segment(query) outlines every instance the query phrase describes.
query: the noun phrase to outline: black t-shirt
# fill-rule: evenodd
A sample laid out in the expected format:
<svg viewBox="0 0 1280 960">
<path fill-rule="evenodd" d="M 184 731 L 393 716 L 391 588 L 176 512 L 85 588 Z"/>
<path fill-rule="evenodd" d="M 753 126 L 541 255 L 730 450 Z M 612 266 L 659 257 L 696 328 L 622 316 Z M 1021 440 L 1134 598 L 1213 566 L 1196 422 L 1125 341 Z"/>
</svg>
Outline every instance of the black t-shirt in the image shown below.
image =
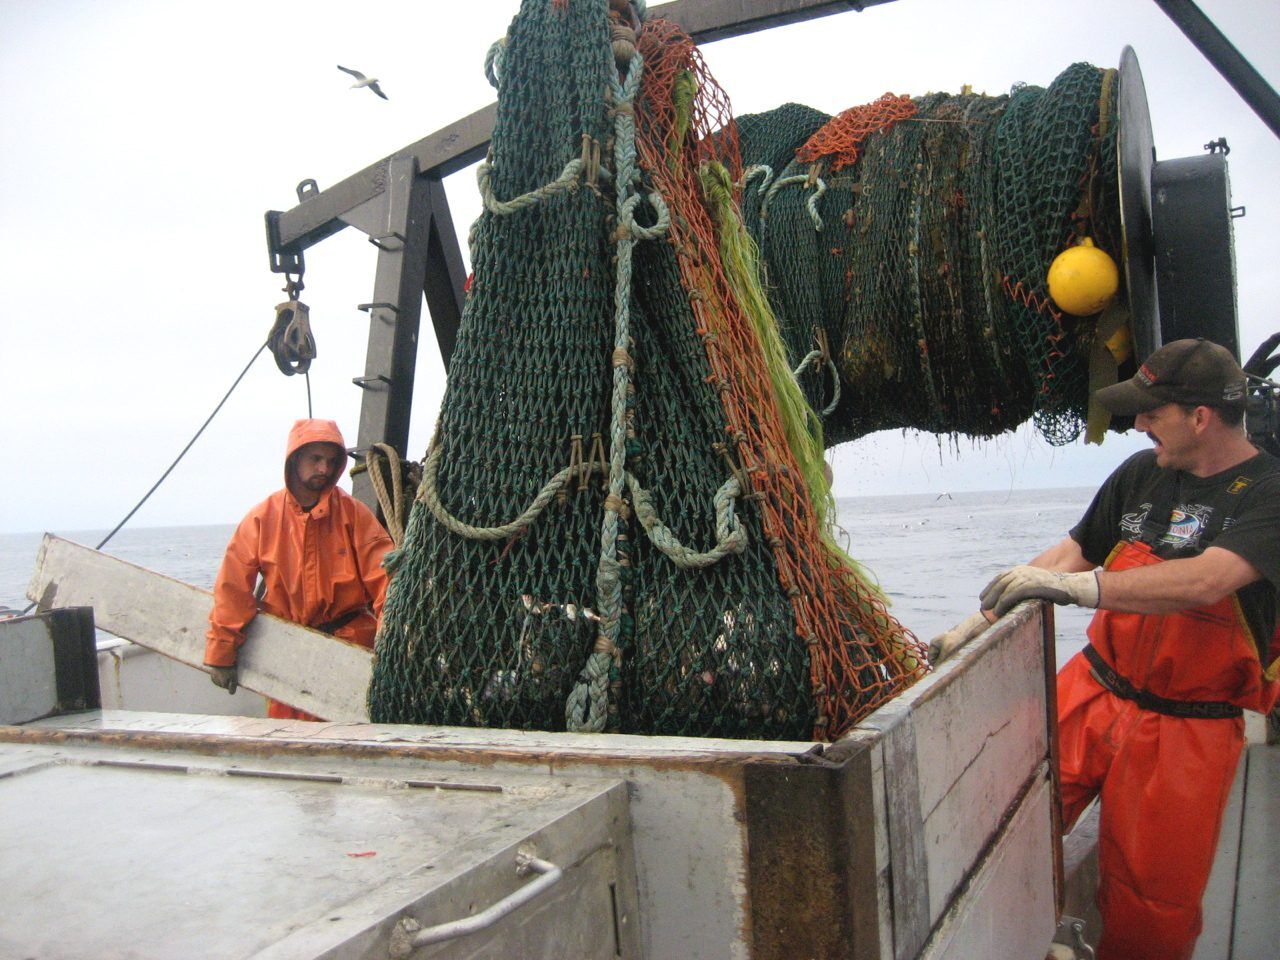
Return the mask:
<svg viewBox="0 0 1280 960">
<path fill-rule="evenodd" d="M 1196 556 L 1212 545 L 1244 557 L 1263 578 L 1240 589 L 1236 594 L 1260 649 L 1264 652 L 1275 628 L 1277 589 L 1280 585 L 1280 462 L 1265 453 L 1206 479 L 1157 466 L 1155 452 L 1147 450 L 1130 457 L 1103 484 L 1081 521 L 1069 532 L 1089 562 L 1100 566 L 1119 542 L 1139 540 L 1149 544 L 1156 556 L 1166 560 Z"/>
</svg>

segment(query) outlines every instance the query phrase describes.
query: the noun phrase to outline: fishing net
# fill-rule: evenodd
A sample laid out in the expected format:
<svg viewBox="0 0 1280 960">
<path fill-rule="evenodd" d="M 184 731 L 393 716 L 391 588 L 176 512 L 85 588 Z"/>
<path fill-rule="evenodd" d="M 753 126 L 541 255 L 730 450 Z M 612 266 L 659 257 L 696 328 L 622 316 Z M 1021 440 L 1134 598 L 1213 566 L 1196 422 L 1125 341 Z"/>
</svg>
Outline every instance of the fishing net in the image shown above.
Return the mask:
<svg viewBox="0 0 1280 960">
<path fill-rule="evenodd" d="M 651 20 L 639 32 L 630 5 L 602 0 L 526 0 L 491 63 L 500 96 L 491 152 L 479 175 L 485 210 L 472 232 L 473 275 L 443 407 L 402 545 L 387 561 L 394 573 L 379 635 L 368 706 L 374 721 L 778 739 L 833 738 L 924 673 L 923 649 L 886 611 L 878 590 L 830 538 L 833 502 L 823 473 L 821 424 L 791 374 L 789 351 L 760 283 L 756 252 L 732 199 L 743 169 L 727 99 L 711 80 L 692 42 L 672 25 Z"/>
<path fill-rule="evenodd" d="M 754 738 L 835 738 L 925 672 L 922 645 L 890 615 L 870 578 L 832 540 L 834 513 L 823 447 L 890 426 L 990 437 L 1031 417 L 1053 443 L 1075 437 L 1084 419 L 1094 320 L 1062 316 L 1046 298 L 1046 272 L 1052 257 L 1084 232 L 1115 254 L 1114 73 L 1077 63 L 1045 89 L 1023 86 L 1002 97 L 939 93 L 913 98 L 891 95 L 832 117 L 796 103 L 736 120 L 691 40 L 670 22 L 640 20 L 623 0 L 526 0 L 486 68 L 500 95 L 490 155 L 478 174 L 485 210 L 471 234 L 473 273 L 442 411 L 402 543 L 387 562 L 393 571 L 368 700 L 374 721 Z"/>
<path fill-rule="evenodd" d="M 1087 415 L 1089 358 L 1097 319 L 1062 315 L 1047 298 L 1047 269 L 1055 256 L 1086 233 L 1117 261 L 1121 259 L 1116 165 L 1115 72 L 1080 63 L 1070 66 L 1046 88 L 1020 85 L 1004 96 L 931 94 L 911 99 L 890 94 L 832 117 L 795 104 L 737 119 L 744 166 L 742 214 L 761 251 L 769 298 L 806 399 L 823 414 L 828 445 L 889 427 L 991 437 L 1031 419 L 1049 443 L 1064 444 L 1078 437 Z"/>
</svg>

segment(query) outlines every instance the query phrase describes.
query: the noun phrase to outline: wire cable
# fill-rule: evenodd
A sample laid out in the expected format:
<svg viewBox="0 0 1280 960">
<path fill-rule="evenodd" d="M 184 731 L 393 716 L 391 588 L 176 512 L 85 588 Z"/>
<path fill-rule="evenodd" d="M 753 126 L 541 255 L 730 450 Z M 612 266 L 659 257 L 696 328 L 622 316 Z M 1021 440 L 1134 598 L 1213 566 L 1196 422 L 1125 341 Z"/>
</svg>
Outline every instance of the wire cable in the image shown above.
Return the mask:
<svg viewBox="0 0 1280 960">
<path fill-rule="evenodd" d="M 259 348 L 208 417 L 175 459 L 142 498 L 124 518 L 96 545 L 95 550 L 101 549 L 128 521 L 145 503 L 178 464 L 211 422 L 267 346 L 265 341 Z"/>
<path fill-rule="evenodd" d="M 132 517 L 145 503 L 177 466 L 211 422 L 249 371 L 257 359 L 268 346 L 265 341 L 258 349 L 210 414 L 175 459 L 141 499 L 117 525 L 96 545 L 95 550 L 100 550 Z M 36 605 L 34 601 L 23 610 L 21 615 L 26 615 Z M 308 381 L 308 406 L 310 410 L 310 394 Z"/>
</svg>

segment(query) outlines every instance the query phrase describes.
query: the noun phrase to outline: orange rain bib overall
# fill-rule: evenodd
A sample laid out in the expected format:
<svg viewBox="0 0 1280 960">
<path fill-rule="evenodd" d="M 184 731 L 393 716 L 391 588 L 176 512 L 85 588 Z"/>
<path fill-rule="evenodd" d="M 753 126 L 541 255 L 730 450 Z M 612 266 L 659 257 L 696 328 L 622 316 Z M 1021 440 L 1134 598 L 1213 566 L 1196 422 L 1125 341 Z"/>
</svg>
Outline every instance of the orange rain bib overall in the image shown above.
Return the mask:
<svg viewBox="0 0 1280 960">
<path fill-rule="evenodd" d="M 1242 708 L 1268 712 L 1275 703 L 1280 684 L 1264 675 L 1257 648 L 1233 594 L 1209 606 L 1159 616 L 1099 610 L 1088 629 L 1092 647 L 1076 655 L 1058 675 L 1059 746 L 1064 830 L 1071 826 L 1094 796 L 1101 796 L 1098 903 L 1105 923 L 1097 960 L 1177 960 L 1190 957 L 1202 926 L 1201 902 L 1215 854 L 1222 817 L 1243 742 Z M 1115 549 L 1105 568 L 1116 571 L 1162 562 L 1144 542 L 1127 542 Z"/>
</svg>

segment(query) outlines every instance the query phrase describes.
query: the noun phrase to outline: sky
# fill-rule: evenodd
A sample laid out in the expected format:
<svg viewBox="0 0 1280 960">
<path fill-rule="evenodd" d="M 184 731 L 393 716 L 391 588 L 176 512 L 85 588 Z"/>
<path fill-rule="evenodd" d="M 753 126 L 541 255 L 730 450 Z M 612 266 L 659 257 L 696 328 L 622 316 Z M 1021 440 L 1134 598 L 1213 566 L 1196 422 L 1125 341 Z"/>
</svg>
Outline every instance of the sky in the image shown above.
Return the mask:
<svg viewBox="0 0 1280 960">
<path fill-rule="evenodd" d="M 0 490 L 0 532 L 106 530 L 127 514 L 182 449 L 267 336 L 283 280 L 269 271 L 262 215 L 294 206 L 296 183 L 313 177 L 322 189 L 494 100 L 482 70 L 485 54 L 517 11 L 517 0 L 447 2 L 232 0 L 215 4 L 150 0 L 0 0 L 0 438 L 10 458 Z M 703 54 L 739 114 L 797 101 L 834 113 L 891 91 L 916 95 L 937 90 L 1002 93 L 1017 81 L 1045 85 L 1073 61 L 1116 67 L 1126 43 L 1138 51 L 1150 105 L 1159 158 L 1199 155 L 1210 139 L 1228 138 L 1232 202 L 1248 211 L 1235 225 L 1241 340 L 1246 353 L 1280 326 L 1270 292 L 1280 251 L 1280 144 L 1151 0 L 899 1 L 705 46 Z M 889 431 L 832 451 L 837 496 L 1095 485 L 1146 437 L 1109 435 L 1102 447 L 1050 447 L 1027 428 L 988 442 Z M 285 434 L 294 419 L 308 414 L 304 379 L 281 375 L 264 353 L 185 459 L 130 523 L 135 527 L 233 522 L 280 483 Z M 376 250 L 352 227 L 308 250 L 305 294 L 319 351 L 310 371 L 314 415 L 336 419 L 354 445 L 369 321 L 356 305 L 371 300 Z M 1280 82 L 1280 21 L 1258 0 L 1201 0 L 1201 7 L 1273 85 Z M 428 319 L 424 314 L 408 457 L 422 458 L 446 382 Z M 455 224 L 463 232 L 479 211 L 473 168 L 447 180 Z M 379 77 L 389 101 L 351 88 L 338 63 Z"/>
</svg>

